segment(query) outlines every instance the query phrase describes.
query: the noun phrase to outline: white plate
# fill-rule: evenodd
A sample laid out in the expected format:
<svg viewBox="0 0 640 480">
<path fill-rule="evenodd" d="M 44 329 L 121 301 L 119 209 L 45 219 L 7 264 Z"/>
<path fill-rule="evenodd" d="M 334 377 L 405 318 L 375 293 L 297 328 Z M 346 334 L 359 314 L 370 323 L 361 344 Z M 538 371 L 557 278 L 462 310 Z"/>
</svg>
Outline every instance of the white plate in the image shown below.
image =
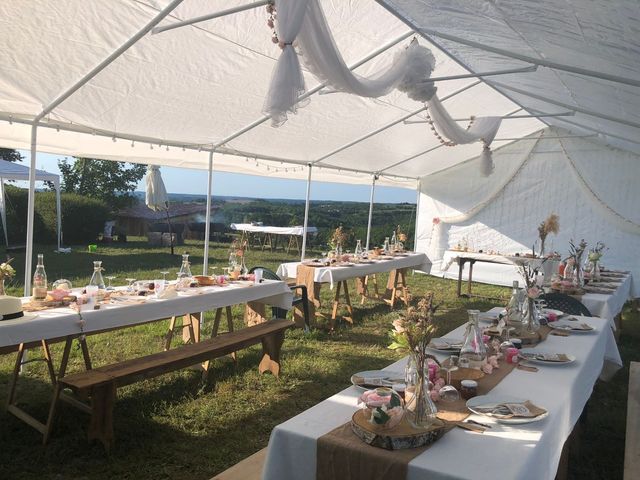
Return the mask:
<svg viewBox="0 0 640 480">
<path fill-rule="evenodd" d="M 465 403 L 468 409 L 475 414 L 491 418 L 500 423 L 509 424 L 523 424 L 536 422 L 544 419 L 549 415 L 548 411 L 536 417 L 528 418 L 509 418 L 503 419 L 474 410 L 474 407 L 505 403 L 522 403 L 526 401 L 525 399 L 497 394 L 489 394 L 471 398 Z"/>
<path fill-rule="evenodd" d="M 547 308 L 543 308 L 542 311 L 542 313 L 546 315 L 550 313 L 552 313 L 559 317 L 560 316 L 564 315 L 564 312 L 563 312 L 559 310 Z"/>
<path fill-rule="evenodd" d="M 556 366 L 565 365 L 572 363 L 576 360 L 576 357 L 570 354 L 565 354 L 569 361 L 563 362 L 555 361 L 551 361 L 540 359 L 534 357 L 530 357 L 524 356 L 523 358 L 528 362 L 544 365 Z M 523 354 L 533 354 L 537 353 L 544 354 L 550 354 L 558 352 L 529 351 L 521 352 L 521 357 Z"/>
<path fill-rule="evenodd" d="M 463 341 L 462 339 L 458 339 L 443 337 L 439 338 L 433 338 L 429 345 L 433 343 L 440 343 L 448 345 L 448 346 L 443 345 L 441 349 L 434 346 L 428 346 L 429 349 L 440 352 L 455 352 L 460 350 L 462 345 Z M 449 345 L 461 345 L 458 347 L 452 347 Z"/>
<path fill-rule="evenodd" d="M 111 297 L 110 302 L 130 305 L 141 304 L 146 302 L 146 296 L 130 295 L 121 295 L 117 296 Z"/>
<path fill-rule="evenodd" d="M 577 325 L 583 323 L 579 320 L 574 322 L 559 320 L 561 321 L 549 322 L 547 324 L 550 328 L 567 332 L 578 333 L 592 333 L 597 330 L 593 327 L 590 329 L 575 329 L 570 323 L 574 323 Z"/>
<path fill-rule="evenodd" d="M 391 387 L 395 383 L 404 383 L 404 375 L 403 373 L 386 370 L 373 370 L 371 371 L 366 371 L 358 372 L 352 375 L 350 380 L 353 385 L 360 390 L 365 391 L 378 387 Z M 353 377 L 359 377 L 375 379 L 380 378 L 384 378 L 389 380 L 383 380 L 380 385 L 373 385 L 365 387 L 355 383 Z"/>
</svg>

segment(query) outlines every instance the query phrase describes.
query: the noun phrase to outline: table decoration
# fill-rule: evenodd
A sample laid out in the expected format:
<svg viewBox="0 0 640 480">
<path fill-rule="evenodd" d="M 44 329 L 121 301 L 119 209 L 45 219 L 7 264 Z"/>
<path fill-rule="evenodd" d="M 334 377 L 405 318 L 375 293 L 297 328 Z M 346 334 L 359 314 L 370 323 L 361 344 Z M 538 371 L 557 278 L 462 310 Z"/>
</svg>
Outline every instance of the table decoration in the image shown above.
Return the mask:
<svg viewBox="0 0 640 480">
<path fill-rule="evenodd" d="M 15 269 L 10 265 L 14 258 L 9 258 L 4 262 L 0 264 L 0 296 L 5 295 L 5 280 L 13 278 L 15 275 Z"/>
<path fill-rule="evenodd" d="M 332 252 L 335 257 L 342 257 L 342 250 L 343 246 L 346 242 L 348 235 L 344 230 L 342 225 L 341 225 L 335 229 L 329 241 L 329 245 L 331 248 Z"/>
<path fill-rule="evenodd" d="M 428 347 L 436 328 L 434 315 L 438 307 L 434 303 L 434 294 L 430 291 L 418 302 L 417 307 L 408 307 L 404 316 L 393 321 L 393 330 L 389 333 L 393 343 L 389 344 L 390 349 L 408 352 L 413 357 L 416 367 L 416 375 L 407 386 L 405 397 L 408 421 L 416 428 L 428 429 L 435 421 L 437 409 L 430 396 L 428 383 L 425 379 L 428 372 L 428 358 L 435 358 L 427 353 Z"/>
<path fill-rule="evenodd" d="M 32 287 L 33 301 L 44 301 L 46 297 L 47 293 L 47 276 L 44 265 L 43 260 L 43 254 L 38 254 L 38 262 L 33 276 Z"/>
<path fill-rule="evenodd" d="M 358 405 L 363 404 L 362 414 L 369 423 L 383 429 L 390 429 L 398 425 L 404 416 L 405 412 L 403 406 L 403 401 L 399 394 L 389 387 L 378 387 L 374 389 L 365 391 L 358 399 Z"/>
<path fill-rule="evenodd" d="M 570 241 L 569 256 L 566 261 L 566 265 L 564 273 L 564 279 L 572 281 L 575 288 L 582 288 L 584 285 L 584 273 L 582 267 L 582 257 L 587 246 L 587 243 L 583 238 L 577 246 L 576 246 L 573 240 Z"/>
<path fill-rule="evenodd" d="M 102 261 L 93 261 L 94 269 L 92 276 L 90 280 L 89 285 L 97 288 L 97 294 L 96 292 L 97 301 L 102 301 L 106 292 L 106 288 L 104 280 L 102 274 L 103 269 L 102 266 Z"/>
<path fill-rule="evenodd" d="M 588 271 L 591 281 L 601 281 L 601 276 L 600 261 L 607 246 L 602 242 L 598 241 L 595 247 L 591 249 L 588 254 L 587 259 L 589 263 Z"/>
<path fill-rule="evenodd" d="M 462 345 L 459 356 L 460 360 L 459 365 L 462 367 L 468 367 L 477 369 L 481 369 L 484 362 L 487 358 L 487 352 L 484 344 L 482 332 L 478 325 L 480 312 L 477 310 L 468 310 L 468 320 Z"/>
<path fill-rule="evenodd" d="M 559 230 L 559 215 L 552 213 L 538 226 L 538 231 L 540 243 L 540 257 L 545 257 L 545 244 L 547 236 L 551 233 L 558 235 Z"/>
<path fill-rule="evenodd" d="M 522 318 L 520 336 L 524 333 L 530 334 L 536 332 L 540 329 L 539 313 L 536 307 L 535 300 L 543 293 L 540 287 L 542 283 L 539 274 L 539 267 L 535 267 L 531 264 L 526 262 L 518 264 L 518 270 L 525 283 L 525 296 L 522 309 Z M 546 261 L 543 258 L 541 266 Z"/>
</svg>

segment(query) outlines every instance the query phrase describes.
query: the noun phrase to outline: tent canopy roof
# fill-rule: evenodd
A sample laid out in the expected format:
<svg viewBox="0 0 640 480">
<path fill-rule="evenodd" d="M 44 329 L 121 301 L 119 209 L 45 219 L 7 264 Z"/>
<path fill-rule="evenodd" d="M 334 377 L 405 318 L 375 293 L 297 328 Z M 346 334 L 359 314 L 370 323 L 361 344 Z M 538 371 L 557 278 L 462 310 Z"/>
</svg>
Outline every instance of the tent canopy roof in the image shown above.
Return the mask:
<svg viewBox="0 0 640 480">
<path fill-rule="evenodd" d="M 271 41 L 263 7 L 142 38 L 45 117 L 38 133 L 38 149 L 52 153 L 201 169 L 208 168 L 208 150 L 217 145 L 214 166 L 216 170 L 291 178 L 306 178 L 306 164 L 328 156 L 315 164 L 314 180 L 369 184 L 373 173 L 382 172 L 381 184 L 415 188 L 415 179 L 479 155 L 480 144 L 442 148 L 425 124 L 396 124 L 345 149 L 340 148 L 394 122 L 423 106 L 396 91 L 380 99 L 370 99 L 339 93 L 312 96 L 309 103 L 277 130 L 267 121 L 230 140 L 226 140 L 262 118 L 262 107 L 279 50 Z M 378 0 L 385 6 L 366 0 L 335 2 L 321 0 L 329 25 L 348 65 L 373 57 L 353 71 L 366 76 L 389 64 L 394 54 L 411 40 L 411 30 L 435 25 L 451 33 L 508 48 L 512 45 L 531 56 L 549 57 L 638 78 L 638 39 L 628 38 L 638 28 L 639 16 L 630 9 L 633 0 L 594 1 L 587 6 L 580 2 L 538 1 L 533 13 L 529 2 L 519 1 L 499 9 L 482 2 L 456 1 Z M 0 2 L 0 43 L 0 120 L 0 143 L 7 147 L 26 149 L 30 147 L 30 122 L 55 99 L 120 47 L 168 5 L 170 0 L 120 0 L 116 2 L 61 0 L 44 0 L 40 2 Z M 599 140 L 609 142 L 637 138 L 640 107 L 637 87 L 544 68 L 536 72 L 487 77 L 484 82 L 474 78 L 438 82 L 438 92 L 453 118 L 514 113 L 553 113 L 576 109 L 593 110 L 624 119 L 624 124 L 580 112 L 568 122 L 559 118 L 548 121 L 580 134 L 605 133 Z M 433 77 L 527 66 L 527 62 L 436 39 L 443 51 L 423 36 L 419 41 L 433 50 L 437 62 Z M 185 0 L 159 24 L 164 25 L 248 3 L 244 0 L 220 2 Z M 546 126 L 536 118 L 504 121 L 497 138 L 511 139 L 526 136 Z M 514 90 L 555 99 L 551 104 Z M 319 83 L 305 71 L 308 90 Z M 615 144 L 637 152 L 638 143 Z M 494 141 L 496 148 L 511 141 Z M 420 113 L 410 120 L 425 119 Z"/>
<path fill-rule="evenodd" d="M 29 167 L 0 159 L 0 178 L 10 180 L 19 180 L 28 181 L 29 177 Z M 59 175 L 50 173 L 42 170 L 36 170 L 36 181 L 50 181 L 57 185 L 59 181 Z"/>
</svg>

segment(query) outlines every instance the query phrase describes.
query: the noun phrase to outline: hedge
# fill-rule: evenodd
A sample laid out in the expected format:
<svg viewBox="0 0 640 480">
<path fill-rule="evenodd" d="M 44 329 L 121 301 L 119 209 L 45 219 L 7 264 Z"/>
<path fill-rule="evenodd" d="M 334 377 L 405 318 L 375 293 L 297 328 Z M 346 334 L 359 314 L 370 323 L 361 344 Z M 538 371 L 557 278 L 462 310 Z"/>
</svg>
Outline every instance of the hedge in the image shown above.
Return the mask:
<svg viewBox="0 0 640 480">
<path fill-rule="evenodd" d="M 104 202 L 74 194 L 63 193 L 61 196 L 63 240 L 65 245 L 78 244 L 95 241 L 99 233 L 103 231 L 104 224 L 110 217 L 110 209 Z M 7 201 L 7 226 L 10 244 L 24 244 L 26 236 L 26 222 L 28 198 L 28 190 L 6 184 L 5 188 Z M 55 191 L 36 192 L 35 201 L 34 237 L 38 243 L 50 243 L 55 244 L 57 240 L 57 224 Z"/>
</svg>

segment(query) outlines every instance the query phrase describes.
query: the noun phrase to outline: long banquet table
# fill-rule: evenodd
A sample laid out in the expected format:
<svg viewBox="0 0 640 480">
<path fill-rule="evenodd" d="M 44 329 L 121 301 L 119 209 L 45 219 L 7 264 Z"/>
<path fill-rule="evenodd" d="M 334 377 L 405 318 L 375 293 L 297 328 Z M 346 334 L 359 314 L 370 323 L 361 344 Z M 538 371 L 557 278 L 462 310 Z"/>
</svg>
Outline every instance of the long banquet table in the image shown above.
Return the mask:
<svg viewBox="0 0 640 480">
<path fill-rule="evenodd" d="M 314 282 L 319 283 L 329 283 L 332 289 L 334 284 L 340 281 L 356 278 L 359 278 L 378 273 L 389 272 L 393 270 L 410 268 L 426 272 L 430 271 L 431 263 L 424 253 L 413 252 L 403 256 L 398 256 L 388 259 L 371 259 L 369 263 L 361 263 L 349 266 L 333 266 L 319 267 L 315 268 L 314 277 Z M 278 275 L 282 278 L 296 278 L 297 273 L 297 269 L 301 262 L 291 262 L 281 264 L 277 271 Z"/>
<path fill-rule="evenodd" d="M 481 434 L 454 428 L 408 464 L 407 480 L 433 479 L 509 479 L 530 480 L 551 479 L 555 477 L 563 447 L 591 394 L 594 384 L 605 368 L 610 371 L 620 368 L 622 363 L 612 332 L 606 320 L 594 317 L 580 317 L 584 321 L 597 329 L 587 334 L 573 334 L 568 337 L 550 336 L 537 349 L 567 353 L 576 356 L 576 361 L 570 365 L 556 366 L 539 366 L 539 371 L 535 373 L 514 369 L 490 393 L 527 398 L 551 412 L 545 420 L 523 425 L 504 425 L 487 418 L 469 417 L 491 424 L 492 428 Z M 316 455 L 317 439 L 349 421 L 357 409 L 356 402 L 361 391 L 351 386 L 306 411 L 275 427 L 271 434 L 263 476 L 263 480 L 312 480 L 316 478 Z M 407 358 L 388 366 L 386 370 L 402 372 Z M 451 338 L 463 338 L 464 325 L 445 336 Z M 438 355 L 441 360 L 447 357 Z"/>
<path fill-rule="evenodd" d="M 241 282 L 225 286 L 201 287 L 191 293 L 179 292 L 178 297 L 170 299 L 157 299 L 152 296 L 145 297 L 146 303 L 132 305 L 122 304 L 103 304 L 99 310 L 82 311 L 82 316 L 86 323 L 81 333 L 78 314 L 69 306 L 36 312 L 37 317 L 29 320 L 14 319 L 0 322 L 0 353 L 15 350 L 18 344 L 58 339 L 73 335 L 90 334 L 113 329 L 131 327 L 139 324 L 194 312 L 203 312 L 217 308 L 255 301 L 287 309 L 291 308 L 292 294 L 290 288 L 282 281 L 265 280 L 256 286 L 251 282 Z"/>
</svg>

